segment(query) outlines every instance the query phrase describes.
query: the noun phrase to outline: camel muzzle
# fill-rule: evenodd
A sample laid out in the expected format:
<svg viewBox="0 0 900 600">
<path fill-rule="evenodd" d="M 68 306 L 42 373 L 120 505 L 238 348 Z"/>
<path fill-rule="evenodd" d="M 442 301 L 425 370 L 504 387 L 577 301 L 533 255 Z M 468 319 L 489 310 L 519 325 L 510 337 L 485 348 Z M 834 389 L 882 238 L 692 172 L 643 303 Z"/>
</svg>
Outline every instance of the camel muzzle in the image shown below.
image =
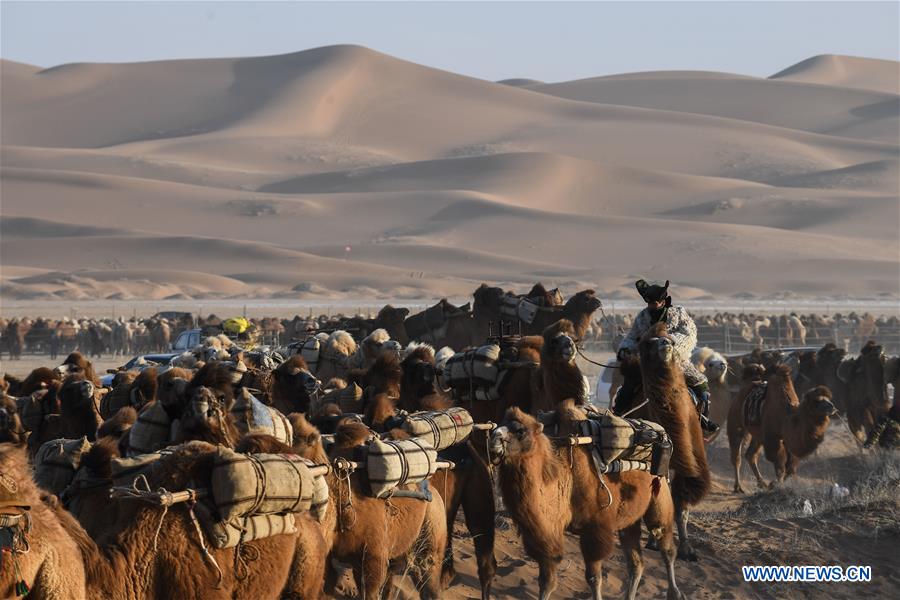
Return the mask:
<svg viewBox="0 0 900 600">
<path fill-rule="evenodd" d="M 509 432 L 508 428 L 505 425 L 497 428 L 491 433 L 489 451 L 491 463 L 497 465 L 502 461 L 506 454 L 507 436 Z"/>
</svg>

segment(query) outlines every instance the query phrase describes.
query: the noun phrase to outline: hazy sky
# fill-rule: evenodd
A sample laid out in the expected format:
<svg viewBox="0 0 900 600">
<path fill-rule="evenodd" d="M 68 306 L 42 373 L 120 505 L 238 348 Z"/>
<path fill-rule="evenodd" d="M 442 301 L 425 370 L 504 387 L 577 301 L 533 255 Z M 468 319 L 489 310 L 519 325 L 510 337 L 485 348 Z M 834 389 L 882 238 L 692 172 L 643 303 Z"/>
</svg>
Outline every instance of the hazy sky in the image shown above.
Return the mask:
<svg viewBox="0 0 900 600">
<path fill-rule="evenodd" d="M 336 43 L 356 43 L 408 60 L 490 80 L 519 77 L 556 81 L 622 72 L 671 69 L 714 70 L 766 76 L 813 55 L 831 53 L 894 59 L 900 58 L 900 2 L 284 2 L 21 2 L 3 0 L 0 4 L 0 57 L 47 67 L 70 62 L 124 62 L 162 59 L 280 54 Z"/>
</svg>

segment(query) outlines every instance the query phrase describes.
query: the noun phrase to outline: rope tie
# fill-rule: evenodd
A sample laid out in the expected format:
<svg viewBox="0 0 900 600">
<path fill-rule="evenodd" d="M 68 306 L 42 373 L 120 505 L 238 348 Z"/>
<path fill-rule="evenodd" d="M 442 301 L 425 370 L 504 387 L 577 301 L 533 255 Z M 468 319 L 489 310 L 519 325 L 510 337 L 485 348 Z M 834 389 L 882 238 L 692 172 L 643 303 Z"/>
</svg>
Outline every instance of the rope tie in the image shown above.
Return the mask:
<svg viewBox="0 0 900 600">
<path fill-rule="evenodd" d="M 215 589 L 220 589 L 223 581 L 223 574 L 215 558 L 211 553 L 207 545 L 200 525 L 194 511 L 196 500 L 189 503 L 189 515 L 195 530 L 197 534 L 203 557 L 210 563 L 215 570 L 217 575 L 217 581 Z"/>
<path fill-rule="evenodd" d="M 645 399 L 642 403 L 632 408 L 622 415 L 619 415 L 623 418 L 624 418 L 633 413 L 647 404 L 648 404 L 649 400 L 650 399 Z"/>
</svg>

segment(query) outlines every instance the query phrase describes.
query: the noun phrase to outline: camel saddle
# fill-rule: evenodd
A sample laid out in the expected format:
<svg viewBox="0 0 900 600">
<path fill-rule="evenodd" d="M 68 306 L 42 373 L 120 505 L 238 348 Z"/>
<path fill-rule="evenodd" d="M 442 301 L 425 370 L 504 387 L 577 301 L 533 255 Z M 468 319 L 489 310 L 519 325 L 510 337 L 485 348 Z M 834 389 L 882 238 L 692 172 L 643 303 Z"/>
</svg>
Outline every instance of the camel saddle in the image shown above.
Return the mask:
<svg viewBox="0 0 900 600">
<path fill-rule="evenodd" d="M 744 399 L 743 406 L 744 424 L 748 426 L 759 426 L 761 422 L 762 411 L 764 404 L 767 388 L 767 382 L 763 381 L 753 382 L 753 386 Z"/>
</svg>

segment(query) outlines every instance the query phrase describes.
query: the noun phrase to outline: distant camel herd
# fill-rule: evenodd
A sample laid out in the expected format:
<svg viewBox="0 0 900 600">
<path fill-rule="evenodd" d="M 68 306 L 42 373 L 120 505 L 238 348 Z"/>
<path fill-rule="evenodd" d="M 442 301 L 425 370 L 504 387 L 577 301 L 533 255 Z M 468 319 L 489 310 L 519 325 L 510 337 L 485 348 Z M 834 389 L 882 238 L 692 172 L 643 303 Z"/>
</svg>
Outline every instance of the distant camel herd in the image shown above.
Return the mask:
<svg viewBox="0 0 900 600">
<path fill-rule="evenodd" d="M 688 536 L 688 514 L 709 493 L 711 476 L 700 419 L 663 324 L 645 334 L 632 361 L 621 366 L 642 378 L 645 400 L 631 415 L 617 415 L 593 406 L 582 362 L 582 345 L 597 338 L 599 327 L 627 325 L 595 317 L 601 304 L 593 290 L 583 290 L 567 300 L 539 285 L 521 296 L 483 284 L 463 308 L 443 301 L 417 315 L 387 305 L 375 318 L 258 319 L 238 337 L 221 334 L 220 320 L 160 315 L 141 321 L 15 320 L 4 324 L 4 342 L 20 355 L 35 329 L 76 341 L 62 359 L 23 378 L 4 376 L 0 404 L 0 532 L 4 541 L 0 591 L 4 597 L 91 598 L 319 598 L 341 592 L 369 599 L 390 596 L 398 574 L 409 576 L 422 598 L 439 597 L 456 579 L 451 530 L 461 507 L 473 539 L 482 598 L 490 598 L 497 564 L 494 552 L 496 509 L 501 505 L 517 526 L 527 554 L 538 563 L 541 598 L 554 593 L 567 532 L 579 537 L 586 581 L 594 599 L 602 596 L 604 562 L 620 540 L 627 564 L 626 596 L 635 599 L 643 576 L 642 533 L 662 554 L 668 581 L 667 599 L 679 598 L 676 557 L 694 561 L 701 555 Z M 726 424 L 739 493 L 742 446 L 760 485 L 768 488 L 756 462 L 761 451 L 776 466 L 774 485 L 797 472 L 797 462 L 822 443 L 831 418 L 841 412 L 862 444 L 892 413 L 887 389 L 898 386 L 898 358 L 871 341 L 854 357 L 832 341 L 817 349 L 793 351 L 763 350 L 729 358 L 709 348 L 699 348 L 693 359 L 709 376 L 715 414 Z M 114 347 L 121 354 L 166 350 L 177 331 L 196 327 L 205 332 L 198 345 L 161 363 L 143 361 L 104 385 L 89 358 L 95 350 L 111 352 L 113 338 L 132 342 Z M 136 350 L 135 336 L 150 336 L 154 344 Z M 344 589 L 348 572 L 357 590 Z"/>
</svg>

